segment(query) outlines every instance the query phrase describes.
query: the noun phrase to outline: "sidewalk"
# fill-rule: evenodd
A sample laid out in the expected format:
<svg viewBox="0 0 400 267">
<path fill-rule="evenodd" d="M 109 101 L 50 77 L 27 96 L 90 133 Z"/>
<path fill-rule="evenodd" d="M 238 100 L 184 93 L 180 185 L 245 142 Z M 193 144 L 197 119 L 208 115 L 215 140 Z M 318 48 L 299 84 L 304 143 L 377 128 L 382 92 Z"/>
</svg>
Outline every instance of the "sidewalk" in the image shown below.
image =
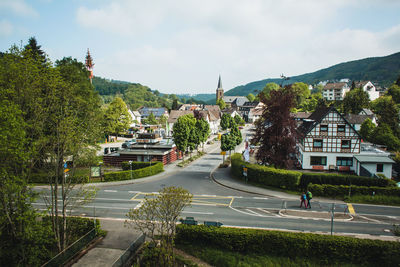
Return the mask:
<svg viewBox="0 0 400 267">
<path fill-rule="evenodd" d="M 76 267 L 80 267 L 87 266 L 93 267 L 112 266 L 115 261 L 121 256 L 130 245 L 141 233 L 136 232 L 130 228 L 124 227 L 124 220 L 120 220 L 100 219 L 101 227 L 104 230 L 108 232 L 105 238 L 93 248 L 90 250 L 72 266 Z"/>
</svg>

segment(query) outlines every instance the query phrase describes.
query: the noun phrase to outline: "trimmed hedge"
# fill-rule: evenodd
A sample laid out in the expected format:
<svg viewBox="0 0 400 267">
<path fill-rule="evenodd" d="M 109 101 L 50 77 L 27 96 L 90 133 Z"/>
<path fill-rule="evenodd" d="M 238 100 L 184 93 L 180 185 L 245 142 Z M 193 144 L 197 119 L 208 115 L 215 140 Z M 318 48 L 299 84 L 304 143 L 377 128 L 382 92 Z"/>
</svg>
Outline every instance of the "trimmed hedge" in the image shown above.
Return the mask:
<svg viewBox="0 0 400 267">
<path fill-rule="evenodd" d="M 31 174 L 28 181 L 30 183 L 44 183 L 48 184 L 49 182 L 49 177 L 50 177 L 49 173 L 40 170 Z M 89 181 L 89 176 L 85 175 L 79 175 L 75 174 L 72 178 L 72 182 L 75 183 L 88 183 Z"/>
<path fill-rule="evenodd" d="M 178 225 L 175 243 L 180 244 L 196 243 L 196 245 L 213 246 L 222 249 L 242 253 L 251 253 L 265 255 L 283 256 L 293 258 L 297 257 L 302 258 L 311 258 L 319 260 L 325 264 L 331 264 L 334 262 L 341 262 L 358 264 L 369 263 L 375 263 L 379 266 L 397 266 L 400 262 L 400 258 L 398 254 L 400 250 L 400 242 L 362 239 L 340 236 L 334 236 L 305 233 L 300 233 L 247 229 L 225 228 L 208 227 L 202 226 Z"/>
<path fill-rule="evenodd" d="M 242 166 L 246 166 L 248 168 L 247 175 L 248 181 L 250 181 L 266 185 L 271 186 L 289 189 L 297 189 L 300 181 L 301 173 L 296 171 L 290 171 L 282 169 L 278 169 L 270 167 L 257 165 L 253 164 L 249 164 L 243 161 L 240 154 L 237 153 L 232 156 L 231 162 L 232 166 L 232 171 L 233 175 L 240 178 L 244 178 L 243 174 L 243 170 Z"/>
<path fill-rule="evenodd" d="M 344 175 L 332 173 L 303 173 L 301 177 L 300 184 L 301 188 L 306 188 L 309 183 L 316 184 L 344 185 L 369 186 L 385 187 L 390 186 L 395 186 L 395 182 L 389 179 L 385 178 L 377 178 L 365 177 L 353 175 Z"/>
<path fill-rule="evenodd" d="M 326 184 L 322 185 L 316 184 L 308 184 L 308 190 L 312 191 L 313 196 L 336 197 L 343 197 L 349 195 L 349 190 L 350 186 L 340 185 L 332 185 Z M 395 196 L 400 197 L 400 188 L 396 187 L 378 187 L 356 186 L 351 186 L 351 195 L 373 195 L 373 191 L 377 195 Z"/>
<path fill-rule="evenodd" d="M 104 182 L 115 181 L 127 180 L 134 179 L 154 175 L 163 171 L 163 163 L 159 162 L 156 163 L 152 163 L 152 165 L 144 168 L 133 170 L 132 171 L 132 175 L 130 169 L 129 171 L 125 171 L 106 173 L 104 175 Z"/>
<path fill-rule="evenodd" d="M 154 162 L 150 163 L 151 162 L 132 162 L 132 170 L 141 169 L 155 164 Z M 130 166 L 129 162 L 123 162 L 122 161 L 121 166 L 124 171 L 130 170 Z"/>
</svg>

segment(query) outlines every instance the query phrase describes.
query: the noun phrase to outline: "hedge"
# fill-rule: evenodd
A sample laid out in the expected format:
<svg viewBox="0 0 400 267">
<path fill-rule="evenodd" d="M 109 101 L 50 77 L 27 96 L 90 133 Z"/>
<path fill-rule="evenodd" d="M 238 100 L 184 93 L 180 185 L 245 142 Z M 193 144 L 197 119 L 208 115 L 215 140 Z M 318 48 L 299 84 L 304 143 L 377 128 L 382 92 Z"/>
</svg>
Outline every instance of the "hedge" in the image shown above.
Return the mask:
<svg viewBox="0 0 400 267">
<path fill-rule="evenodd" d="M 132 162 L 132 170 L 141 169 L 147 167 L 151 165 L 153 165 L 156 163 L 144 162 Z M 129 162 L 123 162 L 122 161 L 121 166 L 124 171 L 129 170 L 130 170 L 131 166 L 130 166 Z"/>
<path fill-rule="evenodd" d="M 249 164 L 243 161 L 240 154 L 237 153 L 233 155 L 231 160 L 232 168 L 231 170 L 234 176 L 241 178 L 243 178 L 243 167 L 241 166 L 246 166 L 248 168 L 247 175 L 248 181 L 259 183 L 264 185 L 284 188 L 289 189 L 297 189 L 300 181 L 301 173 L 296 171 L 290 171 L 282 169 L 278 169 L 270 167 L 257 165 L 253 164 Z"/>
<path fill-rule="evenodd" d="M 349 196 L 350 186 L 340 185 L 332 185 L 326 184 L 322 185 L 316 184 L 308 184 L 308 190 L 312 191 L 313 196 L 336 197 L 340 197 Z M 356 186 L 351 186 L 351 195 L 373 195 L 375 191 L 375 195 L 396 196 L 400 197 L 400 188 L 396 187 L 378 187 Z"/>
<path fill-rule="evenodd" d="M 357 264 L 370 263 L 375 263 L 379 266 L 397 266 L 400 262 L 400 258 L 398 254 L 400 250 L 400 242 L 362 239 L 340 236 L 321 235 L 317 234 L 259 230 L 252 229 L 222 228 L 201 226 L 178 225 L 175 242 L 182 245 L 190 243 L 195 243 L 196 245 L 213 246 L 225 250 L 242 253 L 251 253 L 265 255 L 283 256 L 293 258 L 297 257 L 304 258 L 311 258 L 319 260 L 325 264 L 331 264 L 334 262 L 341 262 Z"/>
<path fill-rule="evenodd" d="M 105 182 L 126 180 L 135 179 L 148 176 L 154 175 L 163 171 L 163 163 L 159 162 L 155 163 L 152 163 L 152 165 L 147 167 L 130 171 L 125 171 L 106 173 L 104 175 L 104 180 Z"/>
<path fill-rule="evenodd" d="M 50 175 L 50 174 L 41 170 L 37 171 L 36 171 L 30 174 L 28 182 L 31 183 L 49 183 Z M 89 176 L 85 175 L 79 175 L 75 174 L 72 178 L 72 182 L 75 183 L 88 183 L 89 181 Z"/>
<path fill-rule="evenodd" d="M 365 177 L 353 175 L 345 175 L 333 173 L 303 173 L 301 177 L 300 184 L 301 188 L 306 188 L 309 183 L 316 184 L 344 185 L 370 186 L 384 187 L 391 186 L 395 186 L 395 182 L 389 179 L 385 178 L 377 178 Z"/>
</svg>

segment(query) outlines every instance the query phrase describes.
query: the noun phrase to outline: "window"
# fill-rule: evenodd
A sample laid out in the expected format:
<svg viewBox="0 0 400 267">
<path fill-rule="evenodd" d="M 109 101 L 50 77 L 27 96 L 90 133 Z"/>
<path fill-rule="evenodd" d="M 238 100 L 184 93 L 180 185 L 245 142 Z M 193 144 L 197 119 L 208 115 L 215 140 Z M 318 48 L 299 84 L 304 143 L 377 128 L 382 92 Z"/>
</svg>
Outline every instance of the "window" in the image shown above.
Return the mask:
<svg viewBox="0 0 400 267">
<path fill-rule="evenodd" d="M 323 140 L 321 139 L 314 139 L 313 143 L 313 147 L 316 148 L 322 148 L 323 146 Z"/>
<path fill-rule="evenodd" d="M 328 130 L 328 125 L 324 124 L 321 124 L 320 127 L 320 132 L 327 132 Z"/>
<path fill-rule="evenodd" d="M 341 140 L 341 148 L 350 148 L 351 142 L 350 140 Z"/>
<path fill-rule="evenodd" d="M 337 132 L 340 133 L 344 133 L 345 131 L 345 125 L 338 125 L 337 128 Z"/>
<path fill-rule="evenodd" d="M 351 157 L 337 157 L 336 160 L 336 165 L 339 166 L 351 166 L 353 165 L 353 161 Z"/>
<path fill-rule="evenodd" d="M 327 157 L 323 157 L 311 156 L 310 160 L 310 164 L 313 165 L 324 165 L 324 166 L 326 165 Z"/>
<path fill-rule="evenodd" d="M 376 172 L 383 172 L 383 164 L 377 164 Z"/>
</svg>

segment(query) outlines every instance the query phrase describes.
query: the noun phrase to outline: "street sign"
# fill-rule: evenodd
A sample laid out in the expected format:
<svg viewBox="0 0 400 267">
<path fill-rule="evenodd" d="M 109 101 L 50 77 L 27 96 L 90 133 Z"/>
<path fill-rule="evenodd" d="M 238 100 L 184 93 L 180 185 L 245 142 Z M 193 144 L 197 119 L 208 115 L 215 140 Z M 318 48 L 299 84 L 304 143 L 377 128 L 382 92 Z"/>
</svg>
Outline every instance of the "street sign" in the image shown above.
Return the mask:
<svg viewBox="0 0 400 267">
<path fill-rule="evenodd" d="M 91 177 L 100 177 L 100 166 L 92 166 L 90 170 L 91 172 Z"/>
<path fill-rule="evenodd" d="M 226 155 L 226 151 L 221 151 L 220 154 L 222 155 Z"/>
<path fill-rule="evenodd" d="M 71 169 L 64 169 L 64 173 L 66 173 Z"/>
<path fill-rule="evenodd" d="M 67 169 L 68 166 L 66 161 L 63 166 L 65 170 L 66 169 Z"/>
<path fill-rule="evenodd" d="M 247 172 L 248 168 L 244 167 L 243 170 L 243 175 L 247 177 Z"/>
</svg>

